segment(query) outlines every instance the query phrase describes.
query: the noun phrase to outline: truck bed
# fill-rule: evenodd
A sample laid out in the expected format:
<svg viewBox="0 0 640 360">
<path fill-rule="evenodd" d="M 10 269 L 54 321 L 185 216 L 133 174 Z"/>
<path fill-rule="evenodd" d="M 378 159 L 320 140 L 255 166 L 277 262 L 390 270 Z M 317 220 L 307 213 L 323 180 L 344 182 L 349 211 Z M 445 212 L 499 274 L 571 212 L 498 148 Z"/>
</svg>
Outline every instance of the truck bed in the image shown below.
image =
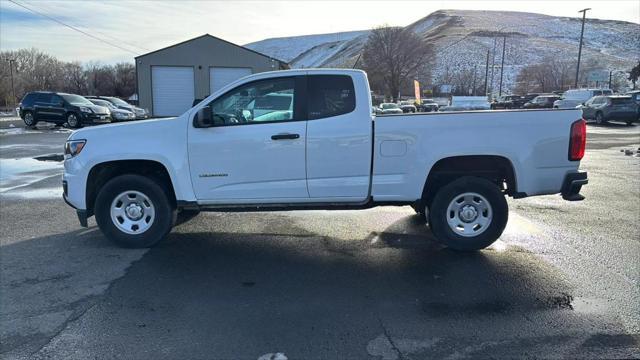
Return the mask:
<svg viewBox="0 0 640 360">
<path fill-rule="evenodd" d="M 575 109 L 559 110 L 535 110 L 474 111 L 387 115 L 375 117 L 375 138 L 373 167 L 372 194 L 377 201 L 400 201 L 419 198 L 426 175 L 438 160 L 448 157 L 479 155 L 492 155 L 504 157 L 510 162 L 516 175 L 516 191 L 523 196 L 559 193 L 564 175 L 577 170 L 579 163 L 568 159 L 569 139 L 571 124 L 581 118 L 581 112 Z"/>
</svg>

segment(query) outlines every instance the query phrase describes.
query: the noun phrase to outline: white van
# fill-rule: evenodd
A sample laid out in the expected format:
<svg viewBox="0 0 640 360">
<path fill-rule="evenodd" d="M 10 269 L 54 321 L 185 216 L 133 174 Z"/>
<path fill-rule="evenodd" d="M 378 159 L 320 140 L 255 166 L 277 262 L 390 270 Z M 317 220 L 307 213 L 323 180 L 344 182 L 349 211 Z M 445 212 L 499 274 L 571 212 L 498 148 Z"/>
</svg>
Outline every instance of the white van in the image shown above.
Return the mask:
<svg viewBox="0 0 640 360">
<path fill-rule="evenodd" d="M 572 89 L 574 90 L 569 90 L 564 93 L 561 99 L 554 102 L 553 108 L 560 109 L 575 108 L 583 104 L 591 98 L 595 96 L 604 95 L 611 95 L 613 94 L 612 90 L 608 89 Z"/>
</svg>

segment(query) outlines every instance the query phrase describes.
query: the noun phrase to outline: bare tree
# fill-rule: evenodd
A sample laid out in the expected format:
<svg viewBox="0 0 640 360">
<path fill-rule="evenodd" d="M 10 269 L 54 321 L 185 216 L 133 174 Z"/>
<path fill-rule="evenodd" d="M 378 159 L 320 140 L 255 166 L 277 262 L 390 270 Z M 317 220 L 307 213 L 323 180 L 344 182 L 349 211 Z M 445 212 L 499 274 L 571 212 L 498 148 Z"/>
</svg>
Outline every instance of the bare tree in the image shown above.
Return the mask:
<svg viewBox="0 0 640 360">
<path fill-rule="evenodd" d="M 0 51 L 0 106 L 6 106 L 14 104 L 22 98 L 26 92 L 41 90 L 61 91 L 87 95 L 92 94 L 128 97 L 135 92 L 135 66 L 130 63 L 119 63 L 114 66 L 101 64 L 97 62 L 90 62 L 84 65 L 79 62 L 64 62 L 36 49 L 22 49 L 14 51 Z M 12 59 L 13 68 L 14 86 L 16 99 L 14 99 L 11 90 L 11 72 L 9 68 L 9 62 L 5 59 Z"/>
<path fill-rule="evenodd" d="M 364 47 L 362 57 L 363 67 L 370 75 L 371 79 L 380 81 L 394 102 L 397 101 L 401 87 L 417 76 L 426 65 L 430 48 L 419 36 L 410 30 L 399 27 L 382 26 L 372 30 Z"/>
</svg>

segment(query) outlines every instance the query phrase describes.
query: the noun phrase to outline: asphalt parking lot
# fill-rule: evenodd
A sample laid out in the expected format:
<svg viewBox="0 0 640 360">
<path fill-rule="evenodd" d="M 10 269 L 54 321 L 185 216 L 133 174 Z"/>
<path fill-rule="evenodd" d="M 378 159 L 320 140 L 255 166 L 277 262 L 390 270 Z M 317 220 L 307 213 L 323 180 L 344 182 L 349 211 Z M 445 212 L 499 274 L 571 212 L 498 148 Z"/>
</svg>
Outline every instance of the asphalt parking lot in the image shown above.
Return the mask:
<svg viewBox="0 0 640 360">
<path fill-rule="evenodd" d="M 0 355 L 6 359 L 39 358 L 266 359 L 323 359 L 616 358 L 640 357 L 640 153 L 640 126 L 588 126 L 587 153 L 581 167 L 589 172 L 590 184 L 583 189 L 586 201 L 569 204 L 556 195 L 509 201 L 511 218 L 503 237 L 489 249 L 475 253 L 456 253 L 438 245 L 410 207 L 384 207 L 362 211 L 314 211 L 259 213 L 205 213 L 174 229 L 167 240 L 151 250 L 118 249 L 104 238 L 91 218 L 88 229 L 80 228 L 74 211 L 62 202 L 60 183 L 62 145 L 70 130 L 45 126 L 26 131 L 18 121 L 1 121 L 0 126 Z"/>
</svg>

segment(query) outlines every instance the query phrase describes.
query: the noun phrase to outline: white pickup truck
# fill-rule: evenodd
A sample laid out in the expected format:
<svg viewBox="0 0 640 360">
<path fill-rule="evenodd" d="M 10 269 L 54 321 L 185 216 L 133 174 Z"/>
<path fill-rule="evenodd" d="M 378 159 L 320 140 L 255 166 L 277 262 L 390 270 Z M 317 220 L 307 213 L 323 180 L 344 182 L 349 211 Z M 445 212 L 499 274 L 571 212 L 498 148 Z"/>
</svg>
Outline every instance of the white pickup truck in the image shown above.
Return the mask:
<svg viewBox="0 0 640 360">
<path fill-rule="evenodd" d="M 528 196 L 561 193 L 565 200 L 582 200 L 579 190 L 587 183 L 587 173 L 577 170 L 585 149 L 586 127 L 579 110 L 489 111 L 378 116 L 371 114 L 371 97 L 366 73 L 356 70 L 306 69 L 255 74 L 239 80 L 218 91 L 176 118 L 149 120 L 81 129 L 72 133 L 66 143 L 63 182 L 64 200 L 76 209 L 81 225 L 87 226 L 87 218 L 95 215 L 98 226 L 108 238 L 125 247 L 149 247 L 160 241 L 181 218 L 189 218 L 201 211 L 253 211 L 315 209 L 364 209 L 376 206 L 409 205 L 424 216 L 436 238 L 451 248 L 462 250 L 477 250 L 488 246 L 499 238 L 507 223 L 508 209 L 505 195 L 520 198 Z"/>
</svg>

